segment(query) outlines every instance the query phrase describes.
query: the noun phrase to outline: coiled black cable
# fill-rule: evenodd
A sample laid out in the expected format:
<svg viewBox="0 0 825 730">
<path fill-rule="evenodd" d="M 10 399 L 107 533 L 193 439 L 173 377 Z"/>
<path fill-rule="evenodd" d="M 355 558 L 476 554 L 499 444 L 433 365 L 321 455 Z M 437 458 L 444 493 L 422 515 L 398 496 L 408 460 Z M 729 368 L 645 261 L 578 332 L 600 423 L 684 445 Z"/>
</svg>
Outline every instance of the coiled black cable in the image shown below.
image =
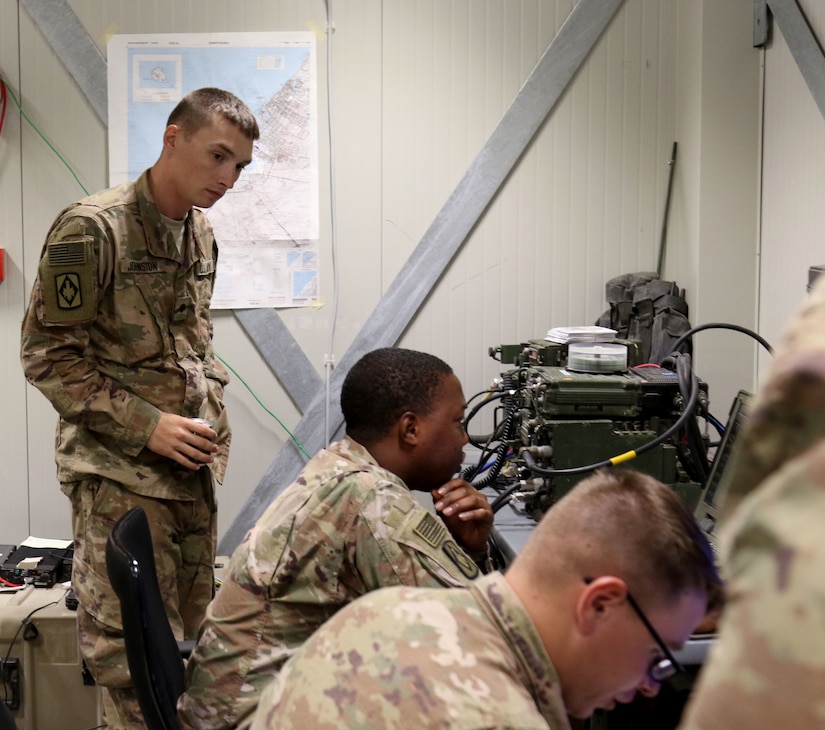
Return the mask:
<svg viewBox="0 0 825 730">
<path fill-rule="evenodd" d="M 721 323 L 715 322 L 696 326 L 691 328 L 677 339 L 674 343 L 672 349 L 673 352 L 678 352 L 688 339 L 698 332 L 710 329 L 728 329 L 746 334 L 754 339 L 766 349 L 769 353 L 773 354 L 773 349 L 769 343 L 761 336 L 757 333 L 743 326 L 727 323 Z"/>
</svg>

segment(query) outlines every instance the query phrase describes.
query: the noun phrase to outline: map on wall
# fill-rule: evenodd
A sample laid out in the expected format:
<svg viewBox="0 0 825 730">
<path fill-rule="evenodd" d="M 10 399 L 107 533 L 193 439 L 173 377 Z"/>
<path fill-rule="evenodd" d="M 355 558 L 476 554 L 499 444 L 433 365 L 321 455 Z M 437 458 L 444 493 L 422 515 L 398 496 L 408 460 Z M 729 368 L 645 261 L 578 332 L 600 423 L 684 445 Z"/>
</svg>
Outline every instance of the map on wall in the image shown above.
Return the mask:
<svg viewBox="0 0 825 730">
<path fill-rule="evenodd" d="M 278 33 L 238 33 L 114 35 L 108 43 L 108 83 L 110 186 L 135 179 L 158 159 L 162 146 L 162 135 L 170 112 L 182 97 L 199 87 L 214 86 L 233 92 L 252 108 L 260 127 L 262 137 L 255 143 L 252 161 L 233 188 L 207 212 L 221 248 L 212 308 L 296 307 L 313 305 L 318 296 L 318 196 L 315 38 L 312 32 Z"/>
</svg>

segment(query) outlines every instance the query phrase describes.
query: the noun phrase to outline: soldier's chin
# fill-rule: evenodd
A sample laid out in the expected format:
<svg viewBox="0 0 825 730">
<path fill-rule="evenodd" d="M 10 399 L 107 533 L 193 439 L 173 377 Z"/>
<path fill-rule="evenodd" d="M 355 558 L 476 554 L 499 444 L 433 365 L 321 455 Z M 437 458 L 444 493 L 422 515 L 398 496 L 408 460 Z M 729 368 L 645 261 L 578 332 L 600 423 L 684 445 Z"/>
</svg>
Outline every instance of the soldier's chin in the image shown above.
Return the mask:
<svg viewBox="0 0 825 730">
<path fill-rule="evenodd" d="M 224 196 L 213 193 L 207 191 L 204 195 L 201 202 L 197 203 L 197 206 L 201 208 L 210 208 L 220 200 Z"/>
</svg>

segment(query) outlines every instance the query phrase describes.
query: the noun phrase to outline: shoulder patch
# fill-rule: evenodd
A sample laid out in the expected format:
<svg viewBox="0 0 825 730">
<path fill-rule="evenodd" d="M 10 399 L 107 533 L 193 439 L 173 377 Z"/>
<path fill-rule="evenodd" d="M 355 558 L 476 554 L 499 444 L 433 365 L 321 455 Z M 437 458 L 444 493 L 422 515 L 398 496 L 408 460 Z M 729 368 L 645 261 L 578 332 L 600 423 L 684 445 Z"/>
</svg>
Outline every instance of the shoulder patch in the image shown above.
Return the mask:
<svg viewBox="0 0 825 730">
<path fill-rule="evenodd" d="M 424 514 L 413 529 L 413 533 L 419 537 L 432 547 L 438 547 L 444 542 L 448 532 L 446 526 L 429 511 Z"/>
<path fill-rule="evenodd" d="M 96 271 L 97 267 L 91 238 L 83 236 L 49 243 L 39 265 L 39 272 L 44 308 L 43 323 L 63 325 L 89 322 L 94 319 L 97 309 L 97 282 Z"/>
<path fill-rule="evenodd" d="M 471 579 L 478 577 L 480 573 L 479 568 L 459 546 L 453 540 L 448 540 L 444 542 L 442 549 L 449 558 L 459 569 L 464 575 Z"/>
</svg>

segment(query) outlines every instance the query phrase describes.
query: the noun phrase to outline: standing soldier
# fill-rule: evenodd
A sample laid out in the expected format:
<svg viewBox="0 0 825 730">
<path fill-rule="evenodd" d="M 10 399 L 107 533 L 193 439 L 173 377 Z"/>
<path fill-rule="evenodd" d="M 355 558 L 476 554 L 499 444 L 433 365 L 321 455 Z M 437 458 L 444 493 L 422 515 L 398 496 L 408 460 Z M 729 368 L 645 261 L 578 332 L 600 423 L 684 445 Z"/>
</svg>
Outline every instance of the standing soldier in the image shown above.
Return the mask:
<svg viewBox="0 0 825 730">
<path fill-rule="evenodd" d="M 27 380 L 43 392 L 59 413 L 56 444 L 57 477 L 71 504 L 75 548 L 71 582 L 79 602 L 77 622 L 80 650 L 96 682 L 103 687 L 104 715 L 110 729 L 146 727 L 128 674 L 119 605 L 106 574 L 105 545 L 114 523 L 131 508 L 141 506 L 149 516 L 160 584 L 172 628 L 179 639 L 194 637 L 212 594 L 216 525 L 216 504 L 213 480 L 223 481 L 231 435 L 222 397 L 228 375 L 213 353 L 210 307 L 218 250 L 206 216 L 194 207 L 209 208 L 232 187 L 248 163 L 259 132 L 254 116 L 242 101 L 222 89 L 205 88 L 190 93 L 173 109 L 164 131 L 161 157 L 139 179 L 85 198 L 61 211 L 48 234 L 22 329 L 21 358 Z"/>
</svg>

